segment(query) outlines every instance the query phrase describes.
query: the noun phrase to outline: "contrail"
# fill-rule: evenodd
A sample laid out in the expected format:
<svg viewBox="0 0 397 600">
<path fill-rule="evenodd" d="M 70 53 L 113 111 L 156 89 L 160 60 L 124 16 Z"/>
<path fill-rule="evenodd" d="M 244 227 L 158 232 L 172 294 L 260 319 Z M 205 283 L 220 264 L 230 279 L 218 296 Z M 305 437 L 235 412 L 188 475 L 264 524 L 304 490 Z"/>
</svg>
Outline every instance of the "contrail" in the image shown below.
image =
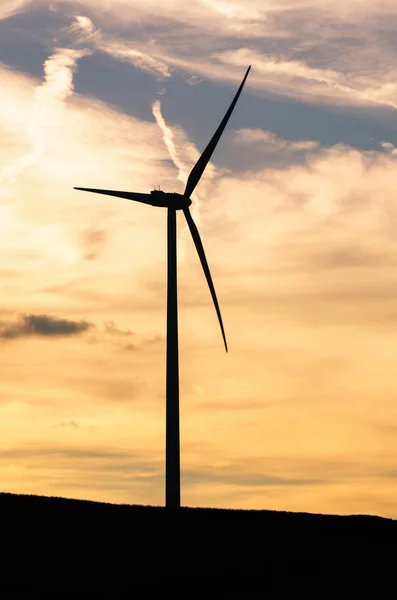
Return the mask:
<svg viewBox="0 0 397 600">
<path fill-rule="evenodd" d="M 163 134 L 163 140 L 173 163 L 178 170 L 178 180 L 185 184 L 192 165 L 196 163 L 200 156 L 200 153 L 194 143 L 186 139 L 182 139 L 178 146 L 176 146 L 174 133 L 170 126 L 166 123 L 161 111 L 161 104 L 160 100 L 155 100 L 152 105 L 152 112 L 155 118 L 156 122 Z M 206 173 L 206 180 L 213 179 L 216 175 L 216 169 L 212 163 L 208 163 Z M 201 194 L 194 190 L 195 210 L 198 208 L 197 203 Z M 162 89 L 160 93 L 165 93 Z"/>
<path fill-rule="evenodd" d="M 171 159 L 178 171 L 177 179 L 185 185 L 190 171 L 183 162 L 179 159 L 176 147 L 174 141 L 174 135 L 172 129 L 167 124 L 161 112 L 161 104 L 160 100 L 155 100 L 152 105 L 152 112 L 155 118 L 157 124 L 162 132 L 163 140 Z M 196 195 L 194 209 L 192 211 L 197 222 L 200 222 L 199 211 L 198 212 L 199 205 L 197 201 L 197 193 Z M 184 261 L 186 256 L 186 251 L 185 244 L 181 244 L 180 249 L 181 260 Z M 186 237 L 188 230 L 188 226 L 185 224 L 183 228 L 183 237 Z"/>
<path fill-rule="evenodd" d="M 166 123 L 161 111 L 161 104 L 160 100 L 155 100 L 152 105 L 152 111 L 157 124 L 162 132 L 163 136 L 163 140 L 168 151 L 171 159 L 178 170 L 178 174 L 177 179 L 185 184 L 189 173 L 184 163 L 179 159 L 175 144 L 174 143 L 174 135 L 172 130 Z"/>
<path fill-rule="evenodd" d="M 177 179 L 185 185 L 190 171 L 190 168 L 179 158 L 177 149 L 174 140 L 174 134 L 171 128 L 169 127 L 164 118 L 161 111 L 161 104 L 160 100 L 155 100 L 152 105 L 152 112 L 155 118 L 157 124 L 162 132 L 163 140 L 171 159 L 178 171 Z M 196 191 L 194 195 L 195 203 L 192 212 L 196 221 L 200 223 L 200 214 L 199 210 L 200 204 L 198 195 Z M 186 148 L 187 153 L 191 154 L 194 162 L 196 162 L 200 154 L 196 147 L 191 143 L 189 143 L 189 147 Z M 185 249 L 183 245 L 181 248 L 181 256 L 183 261 L 185 255 Z M 189 231 L 186 224 L 183 229 L 183 236 Z"/>
</svg>

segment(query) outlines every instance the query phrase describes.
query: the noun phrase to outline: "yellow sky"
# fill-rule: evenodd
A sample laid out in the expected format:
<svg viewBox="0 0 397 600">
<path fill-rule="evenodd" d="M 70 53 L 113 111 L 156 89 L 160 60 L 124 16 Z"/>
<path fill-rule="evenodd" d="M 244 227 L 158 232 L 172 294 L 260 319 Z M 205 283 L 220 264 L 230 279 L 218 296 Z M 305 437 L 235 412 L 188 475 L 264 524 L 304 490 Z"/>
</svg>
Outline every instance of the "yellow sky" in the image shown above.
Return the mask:
<svg viewBox="0 0 397 600">
<path fill-rule="evenodd" d="M 396 153 L 391 143 L 371 152 L 339 144 L 324 148 L 309 139 L 307 160 L 236 173 L 222 171 L 211 164 L 198 188 L 194 210 L 208 258 L 223 315 L 230 351 L 226 356 L 211 299 L 193 245 L 179 218 L 180 361 L 182 444 L 182 504 L 193 506 L 259 508 L 338 513 L 369 513 L 397 517 L 397 411 L 395 374 L 397 303 L 395 200 L 397 191 Z M 88 54 L 88 49 L 59 48 L 48 55 L 41 80 L 0 63 L 0 242 L 1 323 L 0 410 L 0 476 L 2 491 L 56 495 L 114 502 L 164 504 L 165 388 L 165 287 L 166 211 L 72 190 L 73 186 L 113 188 L 147 192 L 156 184 L 169 191 L 181 191 L 184 169 L 190 170 L 200 151 L 180 125 L 163 121 L 161 98 L 153 98 L 153 122 L 132 117 L 96 99 L 74 93 L 73 78 L 80 59 Z M 263 130 L 247 129 L 234 133 L 234 152 L 268 153 L 275 147 L 289 156 L 300 148 Z M 27 328 L 29 314 L 69 321 L 69 335 L 38 335 Z M 204 2 L 220 11 L 231 11 L 231 3 Z M 164 69 L 159 63 L 150 63 L 150 69 Z"/>
</svg>

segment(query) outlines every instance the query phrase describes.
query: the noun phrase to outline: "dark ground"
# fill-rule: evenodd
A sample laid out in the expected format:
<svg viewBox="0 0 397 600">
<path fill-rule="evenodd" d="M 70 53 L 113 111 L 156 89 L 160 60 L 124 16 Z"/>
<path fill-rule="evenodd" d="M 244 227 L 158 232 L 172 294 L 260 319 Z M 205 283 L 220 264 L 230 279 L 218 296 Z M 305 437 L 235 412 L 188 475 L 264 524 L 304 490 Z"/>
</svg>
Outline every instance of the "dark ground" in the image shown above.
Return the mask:
<svg viewBox="0 0 397 600">
<path fill-rule="evenodd" d="M 268 511 L 244 511 L 184 508 L 176 512 L 154 507 L 119 505 L 33 496 L 0 494 L 1 538 L 5 556 L 1 562 L 0 598 L 61 597 L 125 597 L 150 598 L 162 595 L 179 598 L 246 597 L 281 598 L 355 598 L 397 599 L 397 521 L 373 516 L 338 516 Z"/>
</svg>

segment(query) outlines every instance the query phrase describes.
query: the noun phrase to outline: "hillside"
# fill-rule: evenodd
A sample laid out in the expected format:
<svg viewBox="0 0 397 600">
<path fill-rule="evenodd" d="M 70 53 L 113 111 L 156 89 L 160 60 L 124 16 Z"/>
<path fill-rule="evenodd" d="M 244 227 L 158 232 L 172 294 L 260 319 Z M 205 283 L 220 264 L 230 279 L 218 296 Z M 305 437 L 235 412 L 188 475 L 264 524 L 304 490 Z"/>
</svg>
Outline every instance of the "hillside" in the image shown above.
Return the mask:
<svg viewBox="0 0 397 600">
<path fill-rule="evenodd" d="M 170 583 L 169 577 L 190 578 L 189 586 L 194 585 L 186 597 L 198 591 L 205 581 L 211 581 L 212 590 L 233 591 L 241 597 L 254 593 L 256 597 L 272 593 L 290 596 L 291 590 L 306 589 L 306 595 L 318 580 L 318 597 L 381 598 L 395 597 L 394 593 L 390 596 L 397 554 L 397 521 L 373 516 L 339 516 L 269 511 L 245 511 L 184 508 L 175 513 L 159 507 L 116 505 L 85 501 L 22 495 L 0 494 L 3 546 L 7 549 L 2 580 L 16 590 L 46 591 L 65 590 L 77 585 L 81 589 L 121 589 L 133 583 L 154 590 Z M 337 597 L 330 591 L 338 588 Z"/>
</svg>

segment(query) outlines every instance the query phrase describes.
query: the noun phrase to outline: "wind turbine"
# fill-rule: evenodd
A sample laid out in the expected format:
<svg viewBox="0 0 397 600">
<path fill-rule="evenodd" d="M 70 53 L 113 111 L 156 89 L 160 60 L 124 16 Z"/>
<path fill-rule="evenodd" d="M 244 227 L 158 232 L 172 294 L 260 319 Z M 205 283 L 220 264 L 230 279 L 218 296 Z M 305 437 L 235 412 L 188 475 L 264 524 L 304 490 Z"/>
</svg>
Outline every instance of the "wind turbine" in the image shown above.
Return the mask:
<svg viewBox="0 0 397 600">
<path fill-rule="evenodd" d="M 226 126 L 241 93 L 251 67 L 249 66 L 237 92 L 221 123 L 189 175 L 184 194 L 166 193 L 160 190 L 152 190 L 151 194 L 77 187 L 73 189 L 119 197 L 159 207 L 164 207 L 168 209 L 167 228 L 167 330 L 166 353 L 166 507 L 173 509 L 180 508 L 180 433 L 179 410 L 179 375 L 178 342 L 177 281 L 177 247 L 176 224 L 176 210 L 182 210 L 184 214 L 202 265 L 218 318 L 226 352 L 228 350 L 224 328 L 216 294 L 200 236 L 189 209 L 192 202 L 190 198 L 200 179 Z"/>
</svg>

